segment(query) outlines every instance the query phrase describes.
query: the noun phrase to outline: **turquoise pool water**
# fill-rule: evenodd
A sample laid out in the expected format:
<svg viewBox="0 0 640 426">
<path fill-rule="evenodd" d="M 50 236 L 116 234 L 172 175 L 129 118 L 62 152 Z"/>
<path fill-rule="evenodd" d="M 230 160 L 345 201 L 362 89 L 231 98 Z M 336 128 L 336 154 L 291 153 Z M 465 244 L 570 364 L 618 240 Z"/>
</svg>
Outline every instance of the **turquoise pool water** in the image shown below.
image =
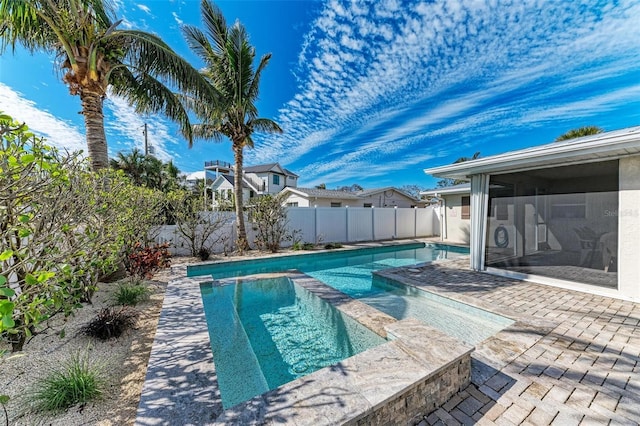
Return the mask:
<svg viewBox="0 0 640 426">
<path fill-rule="evenodd" d="M 225 409 L 317 370 L 330 365 L 385 342 L 382 338 L 332 306 L 284 277 L 271 279 L 239 280 L 233 285 L 216 286 L 209 284 L 201 286 L 203 301 L 222 401 Z"/>
<path fill-rule="evenodd" d="M 512 324 L 512 320 L 493 313 L 428 292 L 382 279 L 372 274 L 376 271 L 394 267 L 408 266 L 437 259 L 449 259 L 468 254 L 468 249 L 438 244 L 427 244 L 419 243 L 406 245 L 356 250 L 250 260 L 238 262 L 230 262 L 214 265 L 202 265 L 207 269 L 198 268 L 198 274 L 212 274 L 214 278 L 222 278 L 268 272 L 279 272 L 291 269 L 297 269 L 322 282 L 370 305 L 398 319 L 413 317 L 450 335 L 470 344 L 476 344 Z M 189 275 L 196 275 L 191 270 Z"/>
<path fill-rule="evenodd" d="M 194 265 L 187 268 L 187 276 L 211 275 L 216 279 L 244 276 L 253 274 L 279 272 L 296 269 L 304 272 L 344 266 L 351 266 L 366 263 L 374 263 L 386 268 L 406 266 L 441 259 L 450 259 L 470 254 L 468 248 L 438 244 L 413 243 L 393 246 L 366 248 L 354 250 L 341 250 L 318 253 L 308 253 L 267 258 L 251 259 L 213 264 Z"/>
</svg>

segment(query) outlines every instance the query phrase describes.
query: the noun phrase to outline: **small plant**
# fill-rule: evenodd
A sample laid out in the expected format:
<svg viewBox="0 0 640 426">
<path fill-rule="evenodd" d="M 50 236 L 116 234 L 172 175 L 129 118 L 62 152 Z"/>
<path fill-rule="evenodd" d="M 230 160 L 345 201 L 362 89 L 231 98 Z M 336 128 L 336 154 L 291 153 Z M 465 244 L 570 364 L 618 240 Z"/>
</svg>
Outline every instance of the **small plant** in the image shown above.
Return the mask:
<svg viewBox="0 0 640 426">
<path fill-rule="evenodd" d="M 198 257 L 203 261 L 205 261 L 209 259 L 210 255 L 211 254 L 209 249 L 204 247 L 202 247 L 198 252 Z"/>
<path fill-rule="evenodd" d="M 38 410 L 45 411 L 60 411 L 77 404 L 83 404 L 101 396 L 105 383 L 100 369 L 89 363 L 88 356 L 77 354 L 66 363 L 60 370 L 56 370 L 38 382 L 37 389 L 33 395 L 33 399 Z"/>
<path fill-rule="evenodd" d="M 136 282 L 132 283 L 120 284 L 114 295 L 115 303 L 119 305 L 135 306 L 142 301 L 149 299 L 149 290 L 142 282 Z"/>
<path fill-rule="evenodd" d="M 296 251 L 303 250 L 313 250 L 316 246 L 312 243 L 305 243 L 298 241 L 292 245 L 292 250 Z"/>
<path fill-rule="evenodd" d="M 145 247 L 139 243 L 135 243 L 133 250 L 128 256 L 128 260 L 127 271 L 134 276 L 150 279 L 157 270 L 163 268 L 170 266 L 170 256 L 168 243 Z"/>
<path fill-rule="evenodd" d="M 323 247 L 326 249 L 336 249 L 344 247 L 339 243 L 328 243 Z"/>
<path fill-rule="evenodd" d="M 119 337 L 126 330 L 134 325 L 139 314 L 138 312 L 128 307 L 120 308 L 104 308 L 98 313 L 96 317 L 83 327 L 80 331 L 89 336 L 102 340 L 106 340 Z"/>
</svg>

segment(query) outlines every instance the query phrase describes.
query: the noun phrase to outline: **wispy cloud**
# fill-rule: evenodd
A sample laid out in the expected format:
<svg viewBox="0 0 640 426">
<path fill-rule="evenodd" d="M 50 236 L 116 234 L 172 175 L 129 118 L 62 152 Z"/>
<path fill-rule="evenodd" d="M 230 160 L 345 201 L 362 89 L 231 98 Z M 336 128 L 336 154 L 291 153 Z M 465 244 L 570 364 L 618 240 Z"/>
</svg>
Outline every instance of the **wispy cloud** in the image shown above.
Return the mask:
<svg viewBox="0 0 640 426">
<path fill-rule="evenodd" d="M 306 36 L 298 58 L 296 95 L 283 106 L 276 119 L 286 131 L 281 137 L 256 138 L 256 149 L 248 153 L 248 160 L 254 162 L 281 161 L 290 165 L 303 164 L 301 176 L 313 182 L 357 179 L 379 173 L 386 158 L 404 153 L 411 157 L 396 164 L 411 165 L 451 152 L 451 142 L 464 143 L 467 150 L 484 135 L 501 134 L 509 127 L 513 131 L 528 126 L 535 127 L 549 120 L 569 120 L 578 116 L 593 117 L 632 102 L 638 103 L 637 87 L 640 29 L 636 19 L 640 14 L 640 3 L 620 0 L 615 7 L 603 2 L 586 6 L 572 2 L 544 2 L 524 0 L 507 5 L 487 2 L 453 0 L 438 2 L 404 1 L 353 2 L 329 0 Z M 606 86 L 611 81 L 611 93 L 590 93 L 594 87 Z"/>
<path fill-rule="evenodd" d="M 150 149 L 157 158 L 163 161 L 168 161 L 176 158 L 175 149 L 172 145 L 179 143 L 182 139 L 175 135 L 167 124 L 166 118 L 156 115 L 149 115 L 143 116 L 135 112 L 134 108 L 130 106 L 126 100 L 116 96 L 109 96 L 104 104 L 110 112 L 105 115 L 105 127 L 111 131 L 110 133 L 121 135 L 125 138 L 118 140 L 109 140 L 110 156 L 119 151 L 129 151 L 136 147 L 143 152 L 145 148 L 144 125 L 147 124 L 147 142 Z"/>
<path fill-rule="evenodd" d="M 146 13 L 146 14 L 151 15 L 151 11 L 150 7 L 147 6 L 143 4 L 137 4 L 136 6 L 141 10 Z"/>
<path fill-rule="evenodd" d="M 49 143 L 61 149 L 65 149 L 71 152 L 76 151 L 85 150 L 85 136 L 77 127 L 56 117 L 47 111 L 39 108 L 36 103 L 26 98 L 20 93 L 15 91 L 2 83 L 0 83 L 0 111 L 10 115 L 17 121 L 26 123 L 33 132 L 46 138 Z"/>
</svg>

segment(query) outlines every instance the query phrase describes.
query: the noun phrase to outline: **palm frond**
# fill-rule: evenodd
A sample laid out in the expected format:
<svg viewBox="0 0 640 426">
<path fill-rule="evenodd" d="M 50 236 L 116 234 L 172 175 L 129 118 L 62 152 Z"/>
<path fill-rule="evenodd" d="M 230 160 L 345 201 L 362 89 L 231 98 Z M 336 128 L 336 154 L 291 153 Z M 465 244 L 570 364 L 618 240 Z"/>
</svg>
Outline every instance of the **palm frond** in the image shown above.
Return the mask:
<svg viewBox="0 0 640 426">
<path fill-rule="evenodd" d="M 206 81 L 200 72 L 179 55 L 157 36 L 145 32 L 132 30 L 119 30 L 108 37 L 118 44 L 127 48 L 125 64 L 136 73 L 152 75 L 164 84 L 177 88 L 179 91 L 194 94 L 210 102 L 216 102 L 217 95 L 211 86 Z"/>
<path fill-rule="evenodd" d="M 161 82 L 147 74 L 141 74 L 136 76 L 125 68 L 121 68 L 118 73 L 114 75 L 112 87 L 112 92 L 126 99 L 131 105 L 135 107 L 135 111 L 142 114 L 153 113 L 161 113 L 176 123 L 179 127 L 182 134 L 187 140 L 191 148 L 193 141 L 192 129 L 188 113 L 177 95 Z"/>
<path fill-rule="evenodd" d="M 214 41 L 214 46 L 219 53 L 223 52 L 227 43 L 227 25 L 224 16 L 218 6 L 207 0 L 202 0 L 201 5 L 201 13 L 203 18 L 203 22 L 209 36 Z"/>
<path fill-rule="evenodd" d="M 202 60 L 207 63 L 210 57 L 214 56 L 216 54 L 207 37 L 199 28 L 189 25 L 181 26 L 181 30 L 189 48 Z"/>
<path fill-rule="evenodd" d="M 266 67 L 270 60 L 272 55 L 270 53 L 263 55 L 253 77 L 253 79 L 247 93 L 247 97 L 255 101 L 257 100 L 259 91 L 259 85 L 262 71 Z"/>
<path fill-rule="evenodd" d="M 274 134 L 278 134 L 283 133 L 282 128 L 274 121 L 270 119 L 262 118 L 257 118 L 251 121 L 247 124 L 254 130 L 260 132 Z"/>
<path fill-rule="evenodd" d="M 31 52 L 39 50 L 46 50 L 53 51 L 56 49 L 51 45 L 57 41 L 57 37 L 55 33 L 39 14 L 37 9 L 32 2 L 25 0 L 0 0 L 0 51 L 4 52 L 8 46 L 14 51 L 17 43 L 21 45 Z"/>
<path fill-rule="evenodd" d="M 192 124 L 192 132 L 194 137 L 197 138 L 209 140 L 213 140 L 215 142 L 219 142 L 223 141 L 223 136 L 227 136 L 220 131 L 220 126 L 216 124 L 206 123 L 202 123 L 198 124 Z"/>
</svg>

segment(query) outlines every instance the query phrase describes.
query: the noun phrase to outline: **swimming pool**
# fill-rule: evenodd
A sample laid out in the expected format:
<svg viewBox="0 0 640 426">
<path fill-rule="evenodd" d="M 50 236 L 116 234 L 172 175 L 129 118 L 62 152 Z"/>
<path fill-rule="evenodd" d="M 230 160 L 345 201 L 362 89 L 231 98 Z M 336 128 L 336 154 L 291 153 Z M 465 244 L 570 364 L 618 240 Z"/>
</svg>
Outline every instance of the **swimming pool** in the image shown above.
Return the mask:
<svg viewBox="0 0 640 426">
<path fill-rule="evenodd" d="M 372 247 L 353 250 L 338 250 L 315 253 L 304 253 L 292 255 L 243 260 L 209 264 L 191 265 L 187 268 L 187 276 L 212 275 L 214 279 L 219 279 L 265 273 L 281 272 L 296 269 L 304 272 L 335 267 L 354 265 L 374 262 L 382 268 L 407 266 L 442 259 L 450 259 L 470 254 L 468 248 L 441 244 L 410 243 L 406 244 L 378 247 Z"/>
<path fill-rule="evenodd" d="M 295 284 L 286 277 L 234 281 L 229 285 L 202 285 L 201 289 L 205 313 L 222 401 L 225 409 L 327 366 L 335 364 L 347 358 L 383 343 L 384 339 L 307 290 Z"/>
</svg>

